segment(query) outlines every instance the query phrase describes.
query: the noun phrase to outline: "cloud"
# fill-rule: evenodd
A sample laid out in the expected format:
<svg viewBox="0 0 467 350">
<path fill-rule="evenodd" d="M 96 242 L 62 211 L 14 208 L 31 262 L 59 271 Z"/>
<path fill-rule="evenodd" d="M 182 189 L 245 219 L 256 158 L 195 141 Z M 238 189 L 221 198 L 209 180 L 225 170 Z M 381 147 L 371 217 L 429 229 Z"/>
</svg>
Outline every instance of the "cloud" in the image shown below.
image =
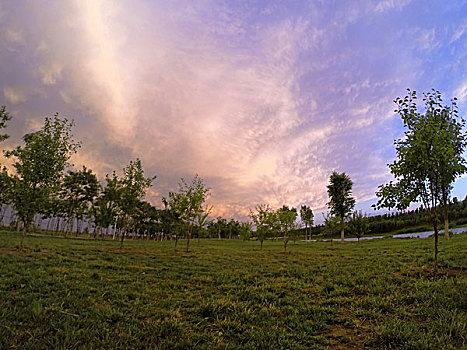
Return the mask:
<svg viewBox="0 0 467 350">
<path fill-rule="evenodd" d="M 433 48 L 431 60 L 441 60 L 446 51 L 442 25 L 435 20 L 429 28 L 399 10 L 410 2 L 381 1 L 376 7 L 368 3 L 331 4 L 311 2 L 224 3 L 216 1 L 195 2 L 101 1 L 55 1 L 17 6 L 5 5 L 1 9 L 0 29 L 13 28 L 7 39 L 0 40 L 0 88 L 5 98 L 27 122 L 19 123 L 14 134 L 20 134 L 56 111 L 76 121 L 75 137 L 83 142 L 83 147 L 73 160 L 77 167 L 86 164 L 102 177 L 113 170 L 120 171 L 132 158 L 141 157 L 148 175 L 159 175 L 148 197 L 156 203 L 170 190 L 176 190 L 180 177 L 190 179 L 198 172 L 212 189 L 209 201 L 214 207 L 213 215 L 245 217 L 256 204 L 268 203 L 272 206 L 309 204 L 316 210 L 324 210 L 327 202 L 326 184 L 332 171 L 347 172 L 355 182 L 354 193 L 359 201 L 373 198 L 376 187 L 389 179 L 386 165 L 393 156 L 392 141 L 402 132 L 393 115 L 393 99 L 403 94 L 406 87 L 418 88 L 445 82 L 439 78 L 448 75 L 444 66 L 429 67 L 422 47 Z M 450 32 L 458 46 L 465 43 L 465 35 Z M 4 19 L 14 15 L 20 25 L 15 27 Z M 459 28 L 461 19 L 455 19 L 451 28 Z M 461 76 L 466 71 L 460 64 L 456 76 Z M 460 80 L 449 83 L 462 87 Z"/>
<path fill-rule="evenodd" d="M 14 87 L 5 86 L 3 89 L 3 94 L 6 101 L 12 104 L 16 104 L 21 102 L 25 102 L 27 98 L 27 96 L 24 91 L 21 91 L 21 90 Z"/>
</svg>

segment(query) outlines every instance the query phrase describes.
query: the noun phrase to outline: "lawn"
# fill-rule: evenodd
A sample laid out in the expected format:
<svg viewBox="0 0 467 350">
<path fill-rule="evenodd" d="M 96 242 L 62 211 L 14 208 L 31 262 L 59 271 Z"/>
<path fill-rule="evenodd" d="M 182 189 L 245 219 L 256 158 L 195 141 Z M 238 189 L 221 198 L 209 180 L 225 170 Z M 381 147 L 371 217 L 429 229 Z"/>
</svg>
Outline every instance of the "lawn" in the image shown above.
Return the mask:
<svg viewBox="0 0 467 350">
<path fill-rule="evenodd" d="M 467 348 L 467 234 L 456 235 L 448 242 L 440 241 L 440 272 L 436 278 L 432 275 L 433 253 L 433 239 L 384 239 L 343 244 L 323 242 L 289 244 L 289 252 L 284 254 L 281 242 L 265 242 L 264 249 L 260 251 L 258 242 L 243 242 L 236 240 L 193 240 L 190 253 L 184 252 L 183 241 L 176 250 L 171 242 L 127 241 L 121 251 L 117 241 L 84 240 L 26 236 L 26 251 L 18 251 L 19 234 L 0 231 L 0 349 L 143 349 L 179 349 L 183 348 L 210 349 L 353 349 L 357 348 L 394 349 L 452 349 Z"/>
</svg>

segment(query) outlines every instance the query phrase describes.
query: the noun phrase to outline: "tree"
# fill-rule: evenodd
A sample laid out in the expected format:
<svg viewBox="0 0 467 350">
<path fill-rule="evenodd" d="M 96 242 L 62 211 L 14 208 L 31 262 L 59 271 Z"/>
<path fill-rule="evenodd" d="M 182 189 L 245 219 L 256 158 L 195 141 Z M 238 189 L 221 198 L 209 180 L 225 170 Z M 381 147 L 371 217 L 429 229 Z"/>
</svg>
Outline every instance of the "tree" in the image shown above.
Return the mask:
<svg viewBox="0 0 467 350">
<path fill-rule="evenodd" d="M 77 229 L 76 233 L 80 234 L 80 226 L 79 222 L 87 215 L 99 192 L 99 183 L 95 174 L 84 166 L 80 171 L 69 170 L 67 174 L 64 178 L 62 188 L 59 192 L 60 197 L 64 203 L 66 208 L 68 219 L 68 230 L 73 231 L 73 220 L 76 220 L 77 224 Z"/>
<path fill-rule="evenodd" d="M 203 212 L 203 204 L 209 194 L 210 189 L 204 184 L 204 180 L 197 175 L 196 174 L 189 186 L 183 178 L 179 184 L 179 193 L 169 192 L 169 205 L 178 213 L 180 218 L 188 224 L 187 241 L 186 251 L 189 252 L 189 245 L 193 230 L 193 228 L 196 224 L 196 219 L 199 213 Z"/>
<path fill-rule="evenodd" d="M 127 235 L 131 226 L 133 220 L 138 212 L 138 203 L 144 198 L 146 191 L 151 185 L 152 181 L 155 180 L 156 176 L 146 178 L 144 175 L 144 171 L 142 167 L 141 161 L 138 157 L 135 161 L 130 161 L 129 165 L 123 169 L 123 176 L 120 180 L 120 185 L 118 189 L 119 193 L 117 200 L 118 207 L 122 217 L 122 228 L 120 249 L 122 248 L 125 235 Z"/>
<path fill-rule="evenodd" d="M 251 236 L 251 223 L 247 222 L 245 222 L 240 224 L 239 233 L 241 238 L 244 243 L 246 241 L 244 240 L 249 240 Z"/>
<path fill-rule="evenodd" d="M 284 251 L 285 253 L 289 239 L 289 233 L 294 227 L 295 221 L 297 217 L 297 212 L 296 208 L 290 208 L 285 205 L 283 207 L 277 210 L 277 217 L 280 229 L 283 235 Z"/>
<path fill-rule="evenodd" d="M 314 216 L 313 212 L 311 208 L 305 205 L 302 205 L 300 209 L 300 216 L 301 220 L 305 225 L 305 238 L 307 241 L 308 237 L 308 228 L 312 228 L 314 220 Z M 311 236 L 311 231 L 310 233 L 310 238 Z"/>
<path fill-rule="evenodd" d="M 106 175 L 105 180 L 105 187 L 103 187 L 99 196 L 95 201 L 91 210 L 94 223 L 98 231 L 102 233 L 102 229 L 106 229 L 106 233 L 108 233 L 109 227 L 117 221 L 118 212 L 118 204 L 121 191 L 120 190 L 121 185 L 120 180 L 114 170 L 112 176 Z M 114 227 L 114 239 L 115 237 L 115 231 L 116 227 Z"/>
<path fill-rule="evenodd" d="M 41 130 L 27 134 L 23 138 L 25 145 L 4 153 L 9 157 L 14 157 L 13 165 L 17 174 L 11 177 L 12 185 L 10 192 L 10 203 L 15 210 L 19 219 L 23 224 L 20 241 L 20 246 L 22 250 L 25 233 L 35 216 L 47 202 L 51 194 L 56 191 L 69 160 L 72 154 L 76 153 L 79 146 L 73 139 L 71 132 L 73 124 L 66 119 L 60 119 L 56 113 L 54 118 L 45 117 L 45 123 Z"/>
<path fill-rule="evenodd" d="M 331 214 L 340 218 L 341 232 L 341 242 L 344 242 L 344 235 L 345 219 L 347 215 L 351 212 L 355 205 L 355 199 L 351 196 L 351 192 L 353 183 L 349 177 L 344 173 L 339 174 L 334 171 L 330 177 L 328 188 L 328 195 L 330 200 L 327 204 L 330 210 Z"/>
<path fill-rule="evenodd" d="M 369 224 L 366 215 L 362 215 L 362 211 L 354 211 L 351 217 L 347 223 L 348 230 L 357 237 L 358 242 L 360 241 L 359 240 L 363 235 L 369 231 Z"/>
<path fill-rule="evenodd" d="M 330 236 L 331 238 L 331 244 L 332 242 L 332 237 L 336 232 L 337 234 L 340 224 L 340 220 L 338 217 L 334 216 L 329 213 L 328 212 L 325 216 L 323 213 L 324 223 L 323 232 L 326 236 Z"/>
<path fill-rule="evenodd" d="M 212 206 L 210 207 L 206 206 L 203 210 L 197 213 L 195 220 L 196 227 L 198 231 L 198 242 L 200 242 L 201 235 L 205 232 L 208 225 L 212 220 L 209 219 L 209 216 L 212 210 Z"/>
<path fill-rule="evenodd" d="M 0 170 L 0 227 L 3 221 L 4 209 L 5 211 L 4 205 L 8 204 L 8 200 L 7 193 L 9 192 L 9 188 L 10 182 L 8 177 L 8 173 L 6 167 L 2 167 Z M 6 111 L 6 106 L 0 106 L 0 129 L 7 128 L 7 121 L 11 120 L 11 116 Z M 0 134 L 0 142 L 6 140 L 10 135 L 4 134 Z"/>
<path fill-rule="evenodd" d="M 262 249 L 264 240 L 270 236 L 276 230 L 277 224 L 277 216 L 275 212 L 266 204 L 262 204 L 255 207 L 256 214 L 250 209 L 250 217 L 256 227 L 256 234 L 259 241 Z"/>
<path fill-rule="evenodd" d="M 396 181 L 380 186 L 376 194 L 380 198 L 375 208 L 396 208 L 400 210 L 406 209 L 410 204 L 421 201 L 425 209 L 429 212 L 434 230 L 435 246 L 434 269 L 436 275 L 438 266 L 438 207 L 446 198 L 444 194 L 457 176 L 466 172 L 465 160 L 462 156 L 466 143 L 466 135 L 462 130 L 465 125 L 464 120 L 457 121 L 457 112 L 454 99 L 452 107 L 442 105 L 441 94 L 435 90 L 423 94 L 425 107 L 424 112 L 420 113 L 417 107 L 417 93 L 408 89 L 408 95 L 403 98 L 396 98 L 397 109 L 394 111 L 401 116 L 405 128 L 404 137 L 394 142 L 396 150 L 396 160 L 388 166 Z"/>
<path fill-rule="evenodd" d="M 12 119 L 11 118 L 11 117 L 6 110 L 6 106 L 1 106 L 0 109 L 0 129 L 6 128 L 7 126 L 7 122 Z M 5 140 L 10 136 L 6 134 L 0 134 L 0 142 L 4 141 Z"/>
</svg>

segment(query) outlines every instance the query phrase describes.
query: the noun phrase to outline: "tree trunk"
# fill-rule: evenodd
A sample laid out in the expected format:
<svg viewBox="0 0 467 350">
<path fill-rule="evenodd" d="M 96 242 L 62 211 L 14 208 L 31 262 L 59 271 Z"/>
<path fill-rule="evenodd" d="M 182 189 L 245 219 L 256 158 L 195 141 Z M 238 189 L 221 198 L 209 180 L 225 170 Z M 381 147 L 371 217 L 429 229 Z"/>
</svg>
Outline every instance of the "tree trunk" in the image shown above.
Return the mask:
<svg viewBox="0 0 467 350">
<path fill-rule="evenodd" d="M 189 245 L 191 237 L 192 230 L 192 226 L 190 226 L 189 231 L 187 235 L 187 241 L 186 252 L 189 252 Z"/>
<path fill-rule="evenodd" d="M 122 230 L 121 234 L 121 238 L 120 249 L 122 249 L 123 245 L 123 243 L 125 235 L 125 230 Z"/>
<path fill-rule="evenodd" d="M 443 210 L 444 214 L 444 238 L 445 240 L 449 240 L 449 225 L 448 210 L 448 206 L 447 201 L 444 200 L 444 198 L 443 198 L 444 206 Z"/>
<path fill-rule="evenodd" d="M 434 269 L 435 277 L 436 277 L 438 270 L 438 243 L 439 239 L 438 236 L 438 231 L 437 222 L 434 226 L 435 238 L 435 250 L 434 265 Z"/>
<path fill-rule="evenodd" d="M 341 243 L 344 243 L 344 228 L 342 225 L 341 230 Z"/>
<path fill-rule="evenodd" d="M 261 251 L 263 248 L 263 240 L 260 240 Z"/>
<path fill-rule="evenodd" d="M 23 228 L 21 232 L 20 239 L 20 250 L 23 250 L 24 244 L 24 239 L 27 229 L 28 225 L 24 223 Z"/>
</svg>

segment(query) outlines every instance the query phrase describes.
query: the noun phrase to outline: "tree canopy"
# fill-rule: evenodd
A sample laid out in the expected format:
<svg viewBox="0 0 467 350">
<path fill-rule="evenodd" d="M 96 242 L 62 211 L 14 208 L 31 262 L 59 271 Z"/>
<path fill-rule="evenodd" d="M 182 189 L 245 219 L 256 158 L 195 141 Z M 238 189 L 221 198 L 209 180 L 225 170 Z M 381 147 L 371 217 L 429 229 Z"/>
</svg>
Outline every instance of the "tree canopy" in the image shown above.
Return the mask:
<svg viewBox="0 0 467 350">
<path fill-rule="evenodd" d="M 330 210 L 331 214 L 336 216 L 340 218 L 341 230 L 341 240 L 343 243 L 344 237 L 344 229 L 345 219 L 347 215 L 351 212 L 355 205 L 355 200 L 352 196 L 352 189 L 353 183 L 348 175 L 341 173 L 333 172 L 330 177 L 328 187 L 327 185 L 329 200 L 327 204 Z"/>
<path fill-rule="evenodd" d="M 408 94 L 403 98 L 398 98 L 394 101 L 397 105 L 396 112 L 400 115 L 406 129 L 404 137 L 395 141 L 396 155 L 396 160 L 388 166 L 395 179 L 395 181 L 379 187 L 377 194 L 379 198 L 376 208 L 396 208 L 401 210 L 406 208 L 412 203 L 420 201 L 431 213 L 432 222 L 435 233 L 435 271 L 437 270 L 438 256 L 438 207 L 443 201 L 443 192 L 447 192 L 456 177 L 466 172 L 466 162 L 462 155 L 466 142 L 466 135 L 463 131 L 465 124 L 463 120 L 457 120 L 457 110 L 455 100 L 453 100 L 451 106 L 443 105 L 440 92 L 434 90 L 423 94 L 424 111 L 419 112 L 417 104 L 417 95 L 415 91 L 408 90 Z"/>
</svg>

